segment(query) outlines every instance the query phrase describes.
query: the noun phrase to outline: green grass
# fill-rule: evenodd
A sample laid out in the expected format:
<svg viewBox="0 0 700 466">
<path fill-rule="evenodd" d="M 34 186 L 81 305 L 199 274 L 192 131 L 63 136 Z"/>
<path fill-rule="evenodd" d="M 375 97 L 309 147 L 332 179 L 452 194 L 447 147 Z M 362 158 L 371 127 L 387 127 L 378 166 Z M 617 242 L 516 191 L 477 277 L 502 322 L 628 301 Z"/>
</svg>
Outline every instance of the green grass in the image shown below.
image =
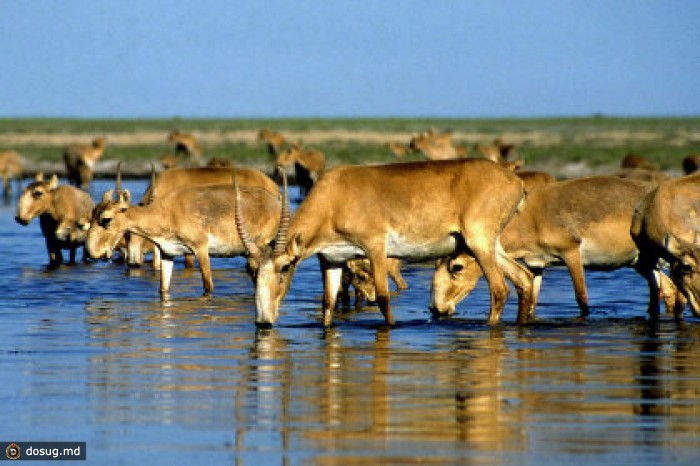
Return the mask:
<svg viewBox="0 0 700 466">
<path fill-rule="evenodd" d="M 510 133 L 555 136 L 559 142 L 553 145 L 523 144 L 517 149 L 528 164 L 584 162 L 592 166 L 618 164 L 620 159 L 631 152 L 644 156 L 664 169 L 678 169 L 682 158 L 692 153 L 700 153 L 700 117 L 674 118 L 623 118 L 596 116 L 585 118 L 508 119 L 426 119 L 422 118 L 292 119 L 132 119 L 0 119 L 0 134 L 76 134 L 76 142 L 86 142 L 94 136 L 106 133 L 163 132 L 163 143 L 158 145 L 108 146 L 104 156 L 105 160 L 155 160 L 168 150 L 164 136 L 171 130 L 220 132 L 238 130 L 256 130 L 266 126 L 280 132 L 324 131 L 335 130 L 414 133 L 432 128 L 457 132 L 483 134 L 488 142 L 495 137 Z M 314 145 L 324 152 L 330 164 L 341 163 L 390 162 L 396 160 L 384 144 L 362 144 L 337 141 Z M 246 163 L 270 163 L 269 157 L 262 144 L 226 143 L 218 145 L 206 145 L 206 156 L 224 158 Z M 18 150 L 24 157 L 37 161 L 60 161 L 62 147 L 29 143 L 22 146 L 0 148 Z M 597 134 L 601 132 L 618 132 L 631 134 L 624 142 L 601 139 L 582 140 L 581 135 Z M 655 138 L 644 137 L 650 133 L 656 134 Z"/>
</svg>

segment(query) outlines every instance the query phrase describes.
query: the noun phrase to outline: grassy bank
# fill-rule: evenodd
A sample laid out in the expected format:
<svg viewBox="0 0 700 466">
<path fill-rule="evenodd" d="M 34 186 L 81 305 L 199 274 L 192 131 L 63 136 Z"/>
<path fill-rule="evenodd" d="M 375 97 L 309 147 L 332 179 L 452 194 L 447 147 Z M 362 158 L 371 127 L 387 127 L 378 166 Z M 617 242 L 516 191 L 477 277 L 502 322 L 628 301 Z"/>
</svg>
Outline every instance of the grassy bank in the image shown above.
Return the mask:
<svg viewBox="0 0 700 466">
<path fill-rule="evenodd" d="M 242 163 L 264 165 L 270 163 L 266 150 L 255 136 L 260 128 L 267 127 L 280 132 L 293 141 L 297 140 L 320 149 L 326 154 L 329 164 L 387 162 L 396 160 L 386 145 L 389 141 L 407 143 L 412 134 L 432 128 L 442 131 L 451 130 L 456 143 L 471 146 L 476 142 L 489 143 L 497 136 L 517 145 L 519 154 L 530 166 L 556 169 L 565 165 L 582 164 L 592 168 L 617 166 L 621 158 L 631 152 L 644 156 L 665 170 L 679 170 L 682 158 L 693 153 L 700 153 L 700 118 L 629 118 L 592 117 L 586 118 L 530 119 L 405 119 L 393 118 L 371 119 L 163 119 L 0 119 L 0 150 L 9 149 L 17 150 L 29 163 L 40 164 L 60 163 L 62 148 L 69 142 L 86 143 L 96 135 L 108 135 L 108 147 L 102 161 L 145 161 L 156 160 L 171 149 L 164 138 L 173 129 L 192 132 L 200 137 L 206 156 L 235 160 Z"/>
</svg>

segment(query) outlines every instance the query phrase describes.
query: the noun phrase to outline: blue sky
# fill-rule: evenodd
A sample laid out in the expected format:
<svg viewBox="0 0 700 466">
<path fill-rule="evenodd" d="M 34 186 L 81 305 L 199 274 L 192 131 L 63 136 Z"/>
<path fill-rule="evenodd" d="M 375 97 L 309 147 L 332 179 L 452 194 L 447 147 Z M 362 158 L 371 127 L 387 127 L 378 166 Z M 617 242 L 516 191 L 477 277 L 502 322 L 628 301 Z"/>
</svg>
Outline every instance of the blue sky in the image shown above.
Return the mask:
<svg viewBox="0 0 700 466">
<path fill-rule="evenodd" d="M 0 12 L 2 67 L 0 74 L 0 117 L 518 117 L 604 115 L 700 115 L 700 0 L 566 0 L 316 1 L 259 1 L 207 0 L 187 1 L 3 0 Z"/>
</svg>

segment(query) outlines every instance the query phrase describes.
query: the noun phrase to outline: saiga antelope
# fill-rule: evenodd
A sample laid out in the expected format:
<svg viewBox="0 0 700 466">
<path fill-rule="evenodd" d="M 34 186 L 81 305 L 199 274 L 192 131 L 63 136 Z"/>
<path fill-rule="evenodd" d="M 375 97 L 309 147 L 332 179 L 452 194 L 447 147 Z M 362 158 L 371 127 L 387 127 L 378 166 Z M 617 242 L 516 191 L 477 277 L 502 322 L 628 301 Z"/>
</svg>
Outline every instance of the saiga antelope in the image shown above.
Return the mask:
<svg viewBox="0 0 700 466">
<path fill-rule="evenodd" d="M 249 258 L 259 264 L 256 279 L 256 325 L 271 325 L 277 320 L 280 304 L 290 285 L 293 274 L 299 262 L 318 253 L 324 282 L 323 325 L 330 326 L 341 279 L 342 267 L 347 260 L 360 257 L 369 258 L 375 284 L 378 304 L 387 324 L 392 325 L 395 321 L 390 307 L 386 257 L 415 261 L 432 259 L 466 251 L 475 257 L 487 278 L 491 294 L 491 308 L 488 323 L 498 323 L 508 292 L 503 272 L 516 282 L 521 304 L 518 315 L 528 312 L 531 289 L 527 288 L 529 272 L 503 252 L 498 238 L 503 228 L 523 202 L 524 194 L 522 181 L 511 172 L 488 160 L 451 160 L 368 166 L 340 166 L 325 172 L 291 219 L 285 192 L 282 218 L 274 249 L 267 252 L 249 251 Z"/>
<path fill-rule="evenodd" d="M 114 247 L 126 232 L 141 236 L 155 243 L 161 253 L 160 284 L 161 298 L 167 299 L 172 273 L 174 256 L 193 253 L 199 262 L 205 295 L 213 292 L 214 286 L 211 272 L 210 257 L 230 257 L 242 255 L 253 246 L 263 251 L 277 233 L 280 216 L 280 205 L 278 197 L 261 188 L 240 188 L 236 190 L 230 185 L 221 185 L 185 187 L 173 190 L 160 197 L 155 189 L 150 204 L 132 206 L 129 190 L 117 189 L 116 193 L 110 189 L 104 193 L 101 203 L 95 208 L 87 237 L 87 250 L 92 257 L 107 259 L 111 257 Z M 245 219 L 248 235 L 239 235 L 237 223 Z M 255 273 L 254 267 L 249 264 L 250 272 Z"/>
<path fill-rule="evenodd" d="M 634 267 L 648 279 L 650 275 L 640 272 L 637 264 L 638 250 L 630 234 L 630 223 L 635 206 L 653 186 L 641 182 L 613 177 L 596 176 L 545 184 L 529 190 L 523 210 L 515 215 L 504 229 L 501 238 L 503 248 L 514 259 L 522 260 L 534 274 L 532 307 L 527 319 L 532 319 L 541 285 L 543 270 L 553 265 L 565 264 L 571 277 L 581 317 L 589 316 L 589 305 L 583 268 L 610 270 L 626 266 Z M 470 293 L 481 275 L 479 268 L 472 258 L 463 253 L 455 257 L 438 259 L 432 289 L 431 307 L 436 314 L 453 314 L 457 303 Z M 670 301 L 676 292 L 666 276 L 652 279 L 665 279 L 665 294 Z"/>
<path fill-rule="evenodd" d="M 642 200 L 635 209 L 631 224 L 630 232 L 640 251 L 639 268 L 647 278 L 650 288 L 649 314 L 654 319 L 659 317 L 658 284 L 652 279 L 661 259 L 665 260 L 670 266 L 672 280 L 682 294 L 676 302 L 675 312 L 676 318 L 681 319 L 686 298 L 694 315 L 700 315 L 700 172 L 661 183 Z"/>
<path fill-rule="evenodd" d="M 72 145 L 67 147 L 63 153 L 63 158 L 69 183 L 84 190 L 88 190 L 93 178 L 93 172 L 95 164 L 102 156 L 106 147 L 106 137 L 99 137 L 94 139 L 90 145 Z"/>
<path fill-rule="evenodd" d="M 70 264 L 75 263 L 77 249 L 84 246 L 85 240 L 85 233 L 80 229 L 79 224 L 81 220 L 91 215 L 94 204 L 89 195 L 81 189 L 68 185 L 59 185 L 57 176 L 53 175 L 49 181 L 45 181 L 42 174 L 38 174 L 34 181 L 25 188 L 18 201 L 15 219 L 21 225 L 28 225 L 31 220 L 38 216 L 42 233 L 45 239 L 49 260 L 48 268 L 55 268 L 63 263 L 62 249 L 69 249 Z M 87 258 L 83 252 L 83 259 Z"/>
</svg>

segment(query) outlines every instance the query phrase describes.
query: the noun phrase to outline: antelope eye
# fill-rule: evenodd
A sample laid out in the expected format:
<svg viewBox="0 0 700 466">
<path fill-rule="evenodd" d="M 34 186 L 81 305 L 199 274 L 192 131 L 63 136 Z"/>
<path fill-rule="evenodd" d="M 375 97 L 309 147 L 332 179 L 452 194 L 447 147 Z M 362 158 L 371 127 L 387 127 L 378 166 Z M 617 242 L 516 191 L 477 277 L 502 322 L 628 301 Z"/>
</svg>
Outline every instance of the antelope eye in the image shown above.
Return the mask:
<svg viewBox="0 0 700 466">
<path fill-rule="evenodd" d="M 281 273 L 285 274 L 289 272 L 290 268 L 290 264 L 284 264 L 280 269 L 280 273 Z"/>
<path fill-rule="evenodd" d="M 42 197 L 44 191 L 36 190 L 31 192 L 33 193 L 31 194 L 34 199 L 38 199 Z"/>
<path fill-rule="evenodd" d="M 464 268 L 465 267 L 461 264 L 452 264 L 450 267 L 450 273 L 457 273 L 461 272 Z"/>
<path fill-rule="evenodd" d="M 107 228 L 111 222 L 112 220 L 112 218 L 101 218 L 99 221 L 99 225 L 104 228 Z"/>
</svg>

